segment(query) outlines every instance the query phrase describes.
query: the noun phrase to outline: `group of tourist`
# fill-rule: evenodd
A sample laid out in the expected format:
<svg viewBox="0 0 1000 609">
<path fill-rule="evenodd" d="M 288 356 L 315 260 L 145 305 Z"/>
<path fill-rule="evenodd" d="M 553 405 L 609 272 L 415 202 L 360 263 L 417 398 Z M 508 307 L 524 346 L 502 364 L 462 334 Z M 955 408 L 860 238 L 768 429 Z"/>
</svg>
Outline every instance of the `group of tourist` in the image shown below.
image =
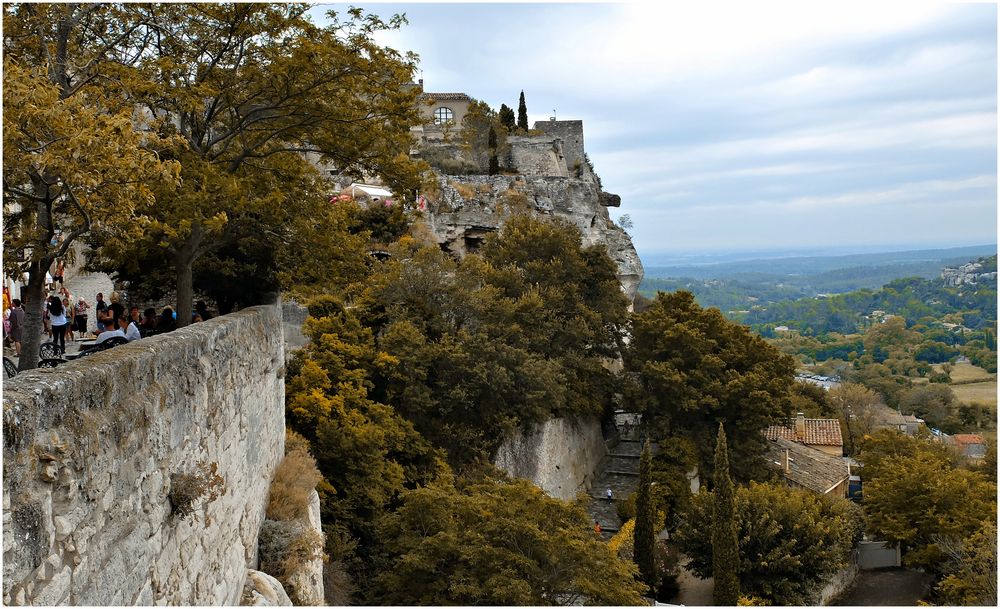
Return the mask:
<svg viewBox="0 0 1000 609">
<path fill-rule="evenodd" d="M 147 307 L 140 315 L 140 308 L 137 304 L 126 308 L 117 292 L 111 293 L 111 303 L 105 301 L 103 293 L 98 293 L 93 307 L 82 296 L 73 305 L 73 297 L 64 286 L 43 301 L 43 330 L 49 339 L 65 354 L 67 340 L 73 341 L 76 332 L 80 341 L 88 336 L 89 311 L 92 307 L 96 317 L 95 328 L 89 335 L 96 338 L 95 345 L 114 337 L 121 337 L 131 341 L 156 334 L 169 332 L 177 328 L 176 314 L 171 306 L 165 306 L 158 315 L 153 307 Z M 20 356 L 25 314 L 22 301 L 18 299 L 9 300 L 5 291 L 4 333 L 8 342 L 12 343 L 16 356 Z M 191 322 L 199 322 L 213 318 L 205 302 L 197 301 Z"/>
</svg>

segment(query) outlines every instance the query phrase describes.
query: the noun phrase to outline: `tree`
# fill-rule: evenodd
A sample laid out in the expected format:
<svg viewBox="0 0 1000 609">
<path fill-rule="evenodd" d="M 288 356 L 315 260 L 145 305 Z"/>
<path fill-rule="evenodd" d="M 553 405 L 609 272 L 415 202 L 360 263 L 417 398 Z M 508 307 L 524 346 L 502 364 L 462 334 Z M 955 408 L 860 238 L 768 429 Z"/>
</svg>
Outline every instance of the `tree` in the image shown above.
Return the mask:
<svg viewBox="0 0 1000 609">
<path fill-rule="evenodd" d="M 376 579 L 369 601 L 373 604 L 406 605 L 640 605 L 645 586 L 636 580 L 636 570 L 630 561 L 617 559 L 593 533 L 581 507 L 551 498 L 526 480 L 511 481 L 498 474 L 470 482 L 440 483 L 407 492 L 399 510 L 386 519 L 380 533 L 388 548 L 388 563 Z"/>
<path fill-rule="evenodd" d="M 150 219 L 146 237 L 138 247 L 161 248 L 170 254 L 176 275 L 178 325 L 190 323 L 195 262 L 259 227 L 262 221 L 271 227 L 269 247 L 280 248 L 296 239 L 294 218 L 303 215 L 316 219 L 315 208 L 326 199 L 317 170 L 305 156 L 327 163 L 342 175 L 380 175 L 396 192 L 412 192 L 419 182 L 418 166 L 409 160 L 410 126 L 419 122 L 414 90 L 402 86 L 411 79 L 415 60 L 374 43 L 375 33 L 400 26 L 399 16 L 385 22 L 358 9 L 348 9 L 345 21 L 331 11 L 329 25 L 320 28 L 309 21 L 307 4 L 150 4 L 134 6 L 149 32 L 142 48 L 126 47 L 118 52 L 140 54 L 147 85 L 134 90 L 135 102 L 156 120 L 151 123 L 166 133 L 176 132 L 183 143 L 167 152 L 182 163 L 182 184 L 176 191 L 164 190 L 156 205 L 142 209 Z M 105 264 L 113 268 L 134 245 L 116 244 Z M 275 273 L 274 267 L 257 272 Z"/>
<path fill-rule="evenodd" d="M 4 4 L 4 148 L 4 272 L 12 277 L 27 274 L 24 335 L 20 371 L 36 367 L 42 328 L 42 307 L 46 273 L 57 258 L 71 258 L 78 241 L 95 231 L 105 235 L 141 232 L 142 226 L 133 219 L 135 208 L 153 202 L 152 183 L 174 184 L 178 170 L 177 163 L 160 161 L 155 150 L 166 143 L 151 133 L 140 131 L 132 120 L 132 107 L 122 99 L 136 80 L 128 62 L 116 53 L 114 41 L 132 40 L 140 26 L 120 7 L 96 4 Z"/>
<path fill-rule="evenodd" d="M 492 125 L 489 130 L 488 138 L 489 156 L 489 160 L 488 175 L 496 175 L 499 171 L 499 164 L 497 154 L 497 133 Z"/>
<path fill-rule="evenodd" d="M 498 117 L 502 126 L 506 129 L 508 133 L 512 133 L 516 128 L 515 115 L 514 110 L 502 103 L 500 109 L 498 112 Z"/>
<path fill-rule="evenodd" d="M 935 384 L 918 385 L 901 393 L 899 405 L 901 411 L 924 419 L 931 427 L 938 428 L 945 427 L 947 432 L 954 433 L 959 430 L 957 425 L 947 425 L 954 421 L 954 415 L 958 405 L 957 400 L 950 386 L 935 383 Z"/>
<path fill-rule="evenodd" d="M 921 438 L 911 438 L 893 430 L 880 430 L 864 440 L 858 458 L 864 465 L 860 473 L 864 482 L 864 506 L 870 532 L 886 540 L 903 544 L 905 564 L 935 572 L 941 569 L 945 556 L 940 546 L 940 539 L 962 540 L 975 532 L 983 523 L 996 519 L 996 484 L 987 480 L 982 474 L 954 467 L 955 457 L 947 447 Z"/>
<path fill-rule="evenodd" d="M 995 522 L 987 521 L 973 534 L 957 543 L 953 540 L 943 540 L 939 542 L 948 560 L 945 570 L 946 575 L 937 586 L 937 592 L 943 605 L 959 605 L 997 606 L 997 528 Z"/>
<path fill-rule="evenodd" d="M 656 570 L 655 551 L 655 537 L 657 532 L 654 528 L 657 513 L 651 487 L 653 483 L 652 476 L 652 452 L 648 438 L 640 455 L 638 487 L 636 501 L 636 515 L 634 529 L 634 560 L 639 570 L 641 579 L 653 590 L 658 589 L 659 575 Z"/>
<path fill-rule="evenodd" d="M 372 332 L 360 324 L 353 314 L 332 296 L 316 297 L 309 303 L 310 315 L 303 330 L 312 340 L 291 364 L 286 396 L 286 413 L 289 427 L 310 441 L 320 471 L 331 486 L 320 497 L 330 556 L 350 561 L 359 581 L 369 581 L 378 540 L 376 526 L 378 521 L 395 503 L 404 489 L 428 483 L 449 471 L 443 460 L 443 454 L 415 431 L 412 425 L 390 407 L 371 399 L 373 370 L 394 364 L 393 358 L 377 349 Z"/>
<path fill-rule="evenodd" d="M 520 94 L 519 100 L 517 120 L 517 127 L 525 132 L 529 130 L 527 111 L 523 89 Z"/>
<path fill-rule="evenodd" d="M 729 464 L 725 431 L 720 422 L 715 453 L 712 526 L 712 575 L 714 579 L 713 601 L 716 605 L 727 606 L 736 606 L 740 592 L 738 573 L 740 558 L 738 543 L 733 484 L 729 474 Z"/>
<path fill-rule="evenodd" d="M 803 605 L 814 604 L 826 579 L 848 564 L 853 548 L 861 538 L 863 518 L 859 507 L 846 500 L 817 495 L 810 491 L 785 486 L 751 482 L 749 487 L 736 487 L 734 502 L 739 550 L 738 575 L 742 595 L 758 597 L 774 605 Z M 690 557 L 689 568 L 701 578 L 713 576 L 712 536 L 714 491 L 696 496 L 673 538 L 684 554 Z"/>
<path fill-rule="evenodd" d="M 505 433 L 524 425 L 568 414 L 600 415 L 616 391 L 616 379 L 603 363 L 617 352 L 627 311 L 613 264 L 602 246 L 583 248 L 579 232 L 570 225 L 524 216 L 511 217 L 498 234 L 489 236 L 478 254 L 456 262 L 437 247 L 404 240 L 392 249 L 392 258 L 378 267 L 362 296 L 355 299 L 359 313 L 378 337 L 380 348 L 401 362 L 380 375 L 375 388 L 426 437 L 448 450 L 453 466 L 476 459 L 497 445 Z"/>
<path fill-rule="evenodd" d="M 838 417 L 846 428 L 847 450 L 847 455 L 854 455 L 858 445 L 863 437 L 873 432 L 879 408 L 886 409 L 879 395 L 873 391 L 861 385 L 850 383 L 843 383 L 829 390 L 828 401 L 835 408 Z"/>
<path fill-rule="evenodd" d="M 767 475 L 769 471 L 761 457 L 767 448 L 763 430 L 791 416 L 789 392 L 793 380 L 794 362 L 745 328 L 726 320 L 718 309 L 701 309 L 689 292 L 679 291 L 671 294 L 659 293 L 649 308 L 633 317 L 632 340 L 625 352 L 625 403 L 642 415 L 654 438 L 690 437 L 699 451 L 699 470 L 707 475 L 712 471 L 714 439 L 720 422 L 724 421 L 729 432 L 730 461 L 734 478 L 740 481 Z"/>
</svg>

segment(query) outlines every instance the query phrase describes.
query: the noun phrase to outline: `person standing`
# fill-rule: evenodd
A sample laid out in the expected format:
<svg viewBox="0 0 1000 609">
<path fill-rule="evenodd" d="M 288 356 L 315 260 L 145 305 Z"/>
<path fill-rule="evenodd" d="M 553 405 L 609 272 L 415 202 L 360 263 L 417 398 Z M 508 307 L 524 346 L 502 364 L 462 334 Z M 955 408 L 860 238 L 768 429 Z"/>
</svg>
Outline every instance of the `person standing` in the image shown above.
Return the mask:
<svg viewBox="0 0 1000 609">
<path fill-rule="evenodd" d="M 19 357 L 21 352 L 21 344 L 25 313 L 21 306 L 21 301 L 18 299 L 13 299 L 9 317 L 10 327 L 10 336 L 13 341 L 16 355 Z"/>
<path fill-rule="evenodd" d="M 49 298 L 49 303 L 47 309 L 49 314 L 51 326 L 53 341 L 61 351 L 61 353 L 65 353 L 65 339 L 67 324 L 66 311 L 64 310 L 62 302 L 57 295 Z"/>
<path fill-rule="evenodd" d="M 97 293 L 96 298 L 95 311 L 98 329 L 98 333 L 103 330 L 104 323 L 108 318 L 108 306 L 103 297 L 103 293 Z"/>
<path fill-rule="evenodd" d="M 83 297 L 80 297 L 75 307 L 75 313 L 74 317 L 77 331 L 81 340 L 86 336 L 88 316 L 87 312 L 90 306 Z"/>
<path fill-rule="evenodd" d="M 73 331 L 75 327 L 75 309 L 72 305 L 70 296 L 62 297 L 62 303 L 65 314 L 67 318 L 67 323 L 64 332 L 64 341 L 73 341 Z"/>
<path fill-rule="evenodd" d="M 612 490 L 609 486 L 606 491 L 606 498 L 608 502 L 612 502 L 613 500 L 613 492 Z"/>
<path fill-rule="evenodd" d="M 59 283 L 60 288 L 63 288 L 65 266 L 63 260 L 59 259 L 56 264 L 54 275 L 54 282 Z"/>
</svg>

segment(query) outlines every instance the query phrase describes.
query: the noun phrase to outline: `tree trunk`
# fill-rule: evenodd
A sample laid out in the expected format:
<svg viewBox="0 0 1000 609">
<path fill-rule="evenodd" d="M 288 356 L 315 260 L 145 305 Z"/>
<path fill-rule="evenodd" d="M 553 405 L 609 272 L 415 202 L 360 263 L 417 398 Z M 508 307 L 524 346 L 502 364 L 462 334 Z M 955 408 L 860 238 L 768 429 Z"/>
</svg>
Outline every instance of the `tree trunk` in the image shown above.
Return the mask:
<svg viewBox="0 0 1000 609">
<path fill-rule="evenodd" d="M 177 283 L 177 306 L 176 310 L 178 327 L 184 327 L 191 324 L 193 305 L 193 258 L 182 251 L 175 256 L 175 268 Z"/>
<path fill-rule="evenodd" d="M 25 292 L 24 301 L 22 305 L 25 314 L 22 335 L 21 353 L 18 365 L 18 371 L 24 371 L 36 368 L 39 360 L 39 350 L 43 330 L 42 317 L 42 305 L 45 294 L 45 275 L 47 268 L 43 266 L 43 261 L 34 260 L 29 267 L 29 280 Z"/>
</svg>

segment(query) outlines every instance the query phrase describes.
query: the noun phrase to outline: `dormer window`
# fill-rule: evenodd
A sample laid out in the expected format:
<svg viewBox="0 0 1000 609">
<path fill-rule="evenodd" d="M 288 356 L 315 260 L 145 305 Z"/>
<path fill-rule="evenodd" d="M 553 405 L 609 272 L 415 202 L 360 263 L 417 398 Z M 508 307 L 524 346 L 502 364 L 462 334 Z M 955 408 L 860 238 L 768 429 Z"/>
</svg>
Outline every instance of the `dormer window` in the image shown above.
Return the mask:
<svg viewBox="0 0 1000 609">
<path fill-rule="evenodd" d="M 454 114 L 450 108 L 444 107 L 439 107 L 434 112 L 434 124 L 441 125 L 453 122 Z"/>
</svg>

